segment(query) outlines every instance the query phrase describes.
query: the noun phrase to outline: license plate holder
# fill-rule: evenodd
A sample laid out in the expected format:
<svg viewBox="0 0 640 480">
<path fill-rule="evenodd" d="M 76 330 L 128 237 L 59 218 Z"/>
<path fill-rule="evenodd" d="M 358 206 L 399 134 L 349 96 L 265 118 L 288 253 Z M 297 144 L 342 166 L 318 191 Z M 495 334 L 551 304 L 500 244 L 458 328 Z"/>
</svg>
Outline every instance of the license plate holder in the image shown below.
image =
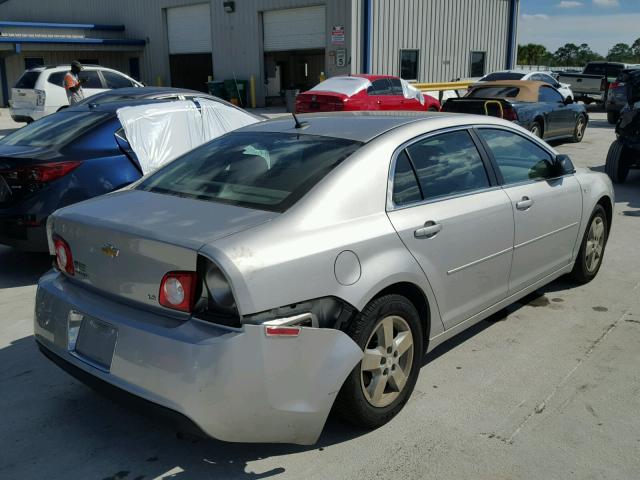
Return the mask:
<svg viewBox="0 0 640 480">
<path fill-rule="evenodd" d="M 75 352 L 78 356 L 107 371 L 110 370 L 118 334 L 117 328 L 112 325 L 92 317 L 86 316 L 82 320 L 75 345 Z"/>
</svg>

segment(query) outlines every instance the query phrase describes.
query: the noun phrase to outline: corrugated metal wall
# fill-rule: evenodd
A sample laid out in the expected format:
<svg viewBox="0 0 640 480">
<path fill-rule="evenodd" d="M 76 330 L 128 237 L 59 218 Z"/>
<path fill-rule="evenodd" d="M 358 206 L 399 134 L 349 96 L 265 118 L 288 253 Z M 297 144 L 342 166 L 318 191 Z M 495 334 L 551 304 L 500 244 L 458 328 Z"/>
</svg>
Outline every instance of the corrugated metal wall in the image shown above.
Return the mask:
<svg viewBox="0 0 640 480">
<path fill-rule="evenodd" d="M 399 75 L 399 49 L 416 49 L 420 50 L 418 82 L 447 81 L 456 78 L 464 78 L 470 76 L 470 51 L 486 51 L 486 72 L 505 68 L 509 15 L 509 0 L 373 0 L 373 44 L 372 73 Z"/>
</svg>

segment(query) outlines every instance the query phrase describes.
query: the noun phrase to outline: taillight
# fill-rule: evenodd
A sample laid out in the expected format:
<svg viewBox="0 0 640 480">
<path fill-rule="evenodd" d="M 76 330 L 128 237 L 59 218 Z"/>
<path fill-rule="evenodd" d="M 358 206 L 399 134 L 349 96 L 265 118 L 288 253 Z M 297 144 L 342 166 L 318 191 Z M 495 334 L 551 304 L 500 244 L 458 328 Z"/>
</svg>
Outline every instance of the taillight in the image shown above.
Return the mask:
<svg viewBox="0 0 640 480">
<path fill-rule="evenodd" d="M 69 173 L 79 166 L 83 162 L 77 161 L 67 161 L 65 162 L 59 162 L 39 164 L 31 166 L 24 166 L 0 171 L 4 178 L 12 183 L 15 182 L 23 184 L 36 183 L 47 183 L 62 177 Z"/>
<path fill-rule="evenodd" d="M 54 243 L 54 249 L 56 260 L 57 265 L 60 270 L 65 272 L 70 275 L 74 275 L 75 273 L 72 254 L 71 250 L 68 244 L 64 239 L 57 235 L 54 235 L 53 239 Z"/>
<path fill-rule="evenodd" d="M 620 83 L 616 81 L 615 81 L 610 84 L 610 89 L 614 89 L 619 87 L 620 85 Z"/>
<path fill-rule="evenodd" d="M 162 306 L 173 309 L 190 313 L 193 308 L 197 284 L 197 272 L 170 272 L 165 274 L 160 285 L 159 302 Z"/>
<path fill-rule="evenodd" d="M 515 109 L 514 109 L 510 107 L 507 107 L 503 109 L 503 119 L 511 121 L 517 121 L 518 119 L 517 113 L 516 113 Z"/>
<path fill-rule="evenodd" d="M 297 337 L 300 333 L 302 327 L 296 326 L 265 326 L 265 335 L 269 337 Z"/>
</svg>

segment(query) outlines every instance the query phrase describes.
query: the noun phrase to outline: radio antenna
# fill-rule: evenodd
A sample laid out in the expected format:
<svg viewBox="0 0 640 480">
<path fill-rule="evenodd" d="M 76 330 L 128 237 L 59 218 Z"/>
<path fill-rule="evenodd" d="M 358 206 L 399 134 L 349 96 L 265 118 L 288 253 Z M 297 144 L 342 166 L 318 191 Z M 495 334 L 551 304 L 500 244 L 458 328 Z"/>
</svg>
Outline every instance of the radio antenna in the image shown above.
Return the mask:
<svg viewBox="0 0 640 480">
<path fill-rule="evenodd" d="M 299 121 L 295 113 L 291 112 L 294 120 L 295 122 L 295 128 L 298 129 L 303 128 L 303 124 L 299 122 Z"/>
</svg>

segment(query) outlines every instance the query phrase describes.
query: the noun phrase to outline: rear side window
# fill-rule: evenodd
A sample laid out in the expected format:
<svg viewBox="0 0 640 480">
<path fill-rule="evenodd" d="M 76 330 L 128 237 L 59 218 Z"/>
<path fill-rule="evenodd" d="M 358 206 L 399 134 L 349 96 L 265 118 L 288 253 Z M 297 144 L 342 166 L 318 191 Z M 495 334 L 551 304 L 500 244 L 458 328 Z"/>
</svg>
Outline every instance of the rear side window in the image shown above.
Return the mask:
<svg viewBox="0 0 640 480">
<path fill-rule="evenodd" d="M 79 77 L 81 79 L 85 79 L 85 83 L 81 86 L 84 88 L 93 89 L 100 89 L 104 88 L 100 79 L 97 71 L 93 70 L 84 70 L 80 72 Z"/>
<path fill-rule="evenodd" d="M 421 201 L 423 199 L 415 173 L 406 152 L 404 151 L 397 157 L 393 181 L 393 203 L 397 206 L 401 206 Z"/>
<path fill-rule="evenodd" d="M 213 140 L 189 152 L 161 168 L 137 187 L 141 190 L 272 211 L 284 211 L 296 202 L 327 174 L 361 146 L 360 142 L 345 139 L 285 133 L 261 132 L 234 132 Z"/>
<path fill-rule="evenodd" d="M 20 77 L 15 85 L 15 88 L 29 89 L 33 89 L 39 77 L 40 72 L 36 71 L 27 71 Z"/>
<path fill-rule="evenodd" d="M 489 129 L 478 129 L 480 135 L 486 143 L 491 151 L 506 184 L 551 178 L 554 176 L 553 162 L 550 154 L 533 142 L 517 134 L 505 130 Z"/>
<path fill-rule="evenodd" d="M 55 72 L 51 74 L 50 74 L 47 81 L 52 84 L 60 87 L 64 88 L 64 78 L 67 72 Z"/>
<path fill-rule="evenodd" d="M 468 131 L 457 131 L 427 138 L 417 142 L 407 148 L 408 155 L 416 172 L 424 199 L 432 199 L 471 191 L 489 187 L 490 183 L 481 157 Z"/>
<path fill-rule="evenodd" d="M 391 78 L 390 81 L 393 95 L 402 95 L 404 94 L 401 81 L 397 78 Z"/>
<path fill-rule="evenodd" d="M 106 83 L 106 87 L 112 89 L 120 88 L 133 87 L 134 85 L 130 80 L 123 76 L 114 72 L 103 70 L 102 74 Z"/>
</svg>

